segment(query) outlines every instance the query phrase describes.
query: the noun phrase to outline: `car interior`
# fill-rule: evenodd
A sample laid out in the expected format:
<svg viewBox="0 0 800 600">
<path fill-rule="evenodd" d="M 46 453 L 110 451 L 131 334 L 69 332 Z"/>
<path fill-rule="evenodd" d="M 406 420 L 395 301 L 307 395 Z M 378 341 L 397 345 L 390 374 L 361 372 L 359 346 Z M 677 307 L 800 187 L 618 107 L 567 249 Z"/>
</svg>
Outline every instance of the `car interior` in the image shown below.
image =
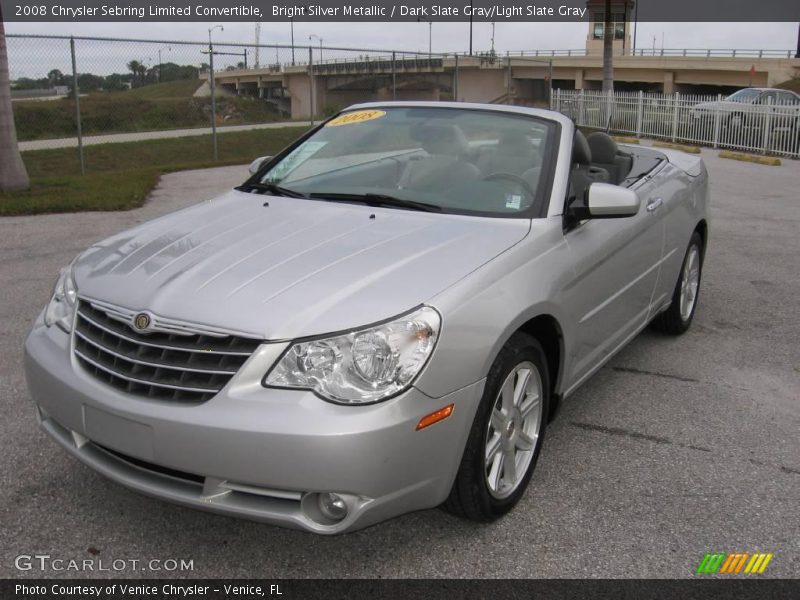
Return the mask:
<svg viewBox="0 0 800 600">
<path fill-rule="evenodd" d="M 522 211 L 537 199 L 544 158 L 540 149 L 545 140 L 534 132 L 509 128 L 499 132 L 485 131 L 478 135 L 471 131 L 467 134 L 458 124 L 423 121 L 406 130 L 399 147 L 387 148 L 386 155 L 375 160 L 323 164 L 313 168 L 309 162 L 296 169 L 291 184 L 301 183 L 301 190 L 313 193 L 346 188 L 351 191 L 391 194 L 392 189 L 414 191 L 420 200 L 462 209 L 504 213 Z M 574 134 L 568 203 L 584 202 L 591 183 L 600 182 L 628 187 L 664 159 L 663 155 L 647 148 L 621 149 L 607 133 L 595 132 L 586 137 L 579 129 Z M 316 155 L 325 162 L 325 150 Z"/>
</svg>

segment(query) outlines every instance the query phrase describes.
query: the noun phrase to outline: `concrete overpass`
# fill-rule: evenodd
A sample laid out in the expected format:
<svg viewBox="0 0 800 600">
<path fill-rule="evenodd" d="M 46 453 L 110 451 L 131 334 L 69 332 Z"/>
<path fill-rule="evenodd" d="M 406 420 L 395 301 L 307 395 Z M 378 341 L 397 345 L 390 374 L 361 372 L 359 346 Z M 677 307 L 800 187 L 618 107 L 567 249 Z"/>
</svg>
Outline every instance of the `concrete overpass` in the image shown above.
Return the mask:
<svg viewBox="0 0 800 600">
<path fill-rule="evenodd" d="M 507 102 L 534 104 L 546 102 L 550 76 L 554 87 L 564 89 L 600 89 L 602 78 L 602 58 L 601 53 L 585 50 L 538 52 L 510 55 L 415 55 L 391 54 L 330 59 L 317 64 L 275 65 L 259 68 L 220 71 L 215 73 L 216 84 L 229 92 L 262 98 L 279 106 L 293 117 L 300 119 L 331 112 L 355 102 L 378 100 L 452 100 L 479 102 Z M 771 86 L 800 75 L 800 58 L 794 58 L 791 52 L 733 51 L 721 56 L 718 51 L 661 50 L 648 55 L 621 54 L 614 57 L 615 86 L 619 89 L 642 89 L 648 91 L 699 93 L 723 92 L 747 86 Z"/>
</svg>

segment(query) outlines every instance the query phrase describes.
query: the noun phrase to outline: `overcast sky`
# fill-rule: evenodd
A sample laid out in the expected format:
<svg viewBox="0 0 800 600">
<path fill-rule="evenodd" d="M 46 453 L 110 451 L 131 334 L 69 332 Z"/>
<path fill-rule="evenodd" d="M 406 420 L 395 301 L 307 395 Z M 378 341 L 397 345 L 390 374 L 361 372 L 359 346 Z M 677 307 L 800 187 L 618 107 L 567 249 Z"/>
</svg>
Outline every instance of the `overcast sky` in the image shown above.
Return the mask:
<svg viewBox="0 0 800 600">
<path fill-rule="evenodd" d="M 639 23 L 636 42 L 636 48 L 662 48 L 676 48 L 794 49 L 797 45 L 798 23 Z M 325 45 L 370 48 L 383 48 L 428 51 L 428 23 L 359 23 L 355 33 L 353 23 L 312 23 L 298 22 L 294 24 L 295 45 L 307 44 L 311 34 L 322 37 Z M 208 29 L 213 23 L 189 23 L 6 23 L 7 33 L 30 33 L 91 36 L 133 37 L 152 39 L 207 40 Z M 580 49 L 584 47 L 589 24 L 584 23 L 498 23 L 495 29 L 495 46 L 498 51 L 544 49 Z M 433 52 L 467 51 L 470 25 L 466 23 L 432 23 Z M 254 23 L 227 23 L 224 32 L 214 32 L 215 40 L 251 43 L 254 38 Z M 261 39 L 262 44 L 277 43 L 290 44 L 290 23 L 263 23 Z M 475 22 L 473 26 L 473 45 L 475 52 L 491 48 L 492 24 Z M 316 37 L 312 43 L 318 45 Z"/>
</svg>

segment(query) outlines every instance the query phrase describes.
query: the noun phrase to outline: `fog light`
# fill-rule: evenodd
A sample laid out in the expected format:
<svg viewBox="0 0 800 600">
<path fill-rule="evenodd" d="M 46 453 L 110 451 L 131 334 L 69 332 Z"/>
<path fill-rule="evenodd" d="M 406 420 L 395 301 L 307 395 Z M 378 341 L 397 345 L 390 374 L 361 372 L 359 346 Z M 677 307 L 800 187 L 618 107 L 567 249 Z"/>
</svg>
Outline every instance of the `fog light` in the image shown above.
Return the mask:
<svg viewBox="0 0 800 600">
<path fill-rule="evenodd" d="M 345 518 L 348 512 L 348 506 L 344 499 L 337 494 L 328 492 L 330 493 L 320 493 L 318 496 L 318 505 L 319 509 L 324 516 L 335 521 L 339 521 Z"/>
</svg>

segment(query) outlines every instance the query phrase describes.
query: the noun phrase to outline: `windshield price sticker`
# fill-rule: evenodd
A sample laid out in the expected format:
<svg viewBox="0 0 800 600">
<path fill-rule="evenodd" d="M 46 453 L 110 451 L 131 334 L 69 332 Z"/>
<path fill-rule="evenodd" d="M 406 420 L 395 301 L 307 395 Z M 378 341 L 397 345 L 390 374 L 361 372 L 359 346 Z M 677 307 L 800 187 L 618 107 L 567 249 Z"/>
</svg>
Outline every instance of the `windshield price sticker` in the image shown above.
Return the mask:
<svg viewBox="0 0 800 600">
<path fill-rule="evenodd" d="M 326 127 L 332 127 L 352 124 L 382 118 L 386 113 L 381 110 L 363 110 L 349 113 L 339 116 L 326 123 Z"/>
</svg>

